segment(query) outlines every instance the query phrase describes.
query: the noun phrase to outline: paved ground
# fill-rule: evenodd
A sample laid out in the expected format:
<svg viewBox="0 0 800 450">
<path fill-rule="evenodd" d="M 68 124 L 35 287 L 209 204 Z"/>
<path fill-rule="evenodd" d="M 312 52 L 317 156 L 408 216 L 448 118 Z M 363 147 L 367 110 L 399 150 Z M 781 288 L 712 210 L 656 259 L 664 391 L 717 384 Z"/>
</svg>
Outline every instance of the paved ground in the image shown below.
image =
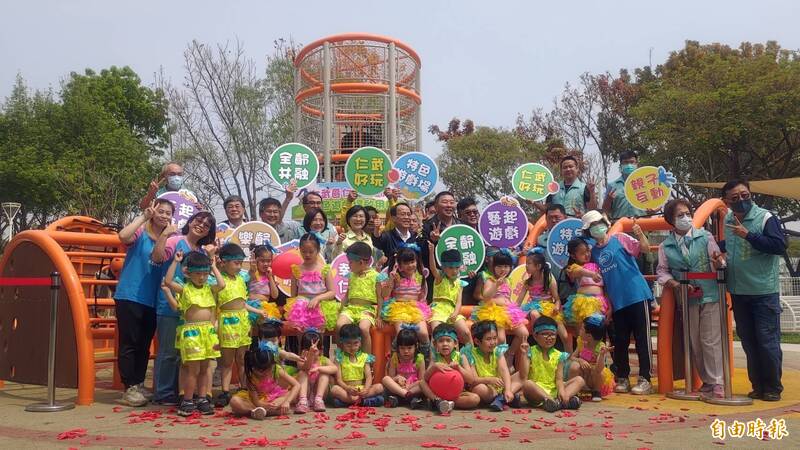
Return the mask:
<svg viewBox="0 0 800 450">
<path fill-rule="evenodd" d="M 118 405 L 119 392 L 99 389 L 94 405 L 60 413 L 26 413 L 23 406 L 46 397 L 44 388 L 10 383 L 0 390 L 0 448 L 120 448 L 143 447 L 153 448 L 260 447 L 362 448 L 376 446 L 388 448 L 506 448 L 522 444 L 545 445 L 551 448 L 595 448 L 599 447 L 660 448 L 717 447 L 749 448 L 781 445 L 800 449 L 800 346 L 785 346 L 784 351 L 785 368 L 783 380 L 786 387 L 783 400 L 776 403 L 755 402 L 751 407 L 720 407 L 698 402 L 680 402 L 657 395 L 643 397 L 613 395 L 603 403 L 587 403 L 577 412 L 546 413 L 540 410 L 522 409 L 496 413 L 481 411 L 458 412 L 446 417 L 405 409 L 329 409 L 327 413 L 273 419 L 262 422 L 233 418 L 224 410 L 211 417 L 183 419 L 175 415 L 173 409 L 156 407 L 134 409 Z M 712 438 L 710 426 L 717 419 L 732 425 L 734 420 L 744 423 L 761 419 L 768 429 L 772 418 L 784 419 L 788 435 L 778 443 L 749 437 L 718 439 Z M 744 369 L 737 368 L 734 374 L 735 392 L 742 394 L 748 391 Z M 67 401 L 75 392 L 62 388 L 57 394 Z M 742 367 L 741 350 L 737 349 L 737 367 Z"/>
</svg>

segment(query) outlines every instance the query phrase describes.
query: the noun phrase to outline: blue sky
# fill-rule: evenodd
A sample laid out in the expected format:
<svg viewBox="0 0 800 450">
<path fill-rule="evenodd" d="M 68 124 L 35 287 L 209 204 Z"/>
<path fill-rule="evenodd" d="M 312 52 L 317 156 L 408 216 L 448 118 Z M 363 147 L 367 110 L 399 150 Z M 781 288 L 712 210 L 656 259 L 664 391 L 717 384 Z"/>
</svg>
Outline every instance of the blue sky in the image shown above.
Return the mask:
<svg viewBox="0 0 800 450">
<path fill-rule="evenodd" d="M 7 96 L 18 72 L 35 88 L 55 87 L 71 71 L 128 65 L 138 72 L 145 83 L 151 83 L 160 66 L 174 82 L 183 77 L 183 51 L 191 39 L 212 44 L 240 38 L 248 55 L 259 62 L 261 69 L 275 39 L 289 37 L 303 44 L 331 34 L 358 31 L 388 35 L 409 43 L 422 58 L 423 125 L 444 125 L 454 116 L 473 119 L 478 125 L 512 126 L 518 113 L 527 113 L 538 107 L 548 108 L 567 81 L 574 82 L 583 71 L 596 73 L 646 65 L 651 47 L 654 64 L 663 61 L 671 50 L 680 49 L 686 39 L 735 45 L 742 41 L 763 42 L 774 39 L 787 48 L 800 49 L 797 21 L 800 3 L 793 1 L 616 1 L 509 2 L 503 1 L 407 1 L 403 2 L 341 1 L 272 2 L 264 1 L 7 1 L 0 9 L 0 97 Z M 424 152 L 439 153 L 440 145 L 429 135 L 424 136 Z"/>
</svg>

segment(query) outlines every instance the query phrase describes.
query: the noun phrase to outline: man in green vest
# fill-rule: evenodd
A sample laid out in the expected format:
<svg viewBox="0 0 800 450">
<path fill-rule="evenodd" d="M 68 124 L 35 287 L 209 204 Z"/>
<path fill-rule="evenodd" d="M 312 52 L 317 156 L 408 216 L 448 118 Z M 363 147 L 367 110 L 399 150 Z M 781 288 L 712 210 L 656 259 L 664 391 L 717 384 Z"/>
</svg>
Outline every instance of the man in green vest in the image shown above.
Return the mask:
<svg viewBox="0 0 800 450">
<path fill-rule="evenodd" d="M 620 153 L 620 170 L 621 176 L 615 180 L 609 183 L 606 189 L 606 196 L 602 206 L 604 211 L 613 222 L 624 217 L 641 217 L 647 215 L 646 211 L 634 207 L 627 199 L 625 195 L 625 182 L 627 178 L 638 166 L 638 155 L 633 151 L 630 150 Z"/>
<path fill-rule="evenodd" d="M 769 212 L 753 203 L 748 182 L 741 180 L 731 180 L 722 187 L 724 201 L 730 209 L 725 219 L 727 239 L 721 247 L 726 251 L 728 264 L 727 275 L 727 287 L 731 295 L 737 334 L 740 338 L 747 360 L 748 376 L 752 386 L 751 398 L 777 402 L 781 397 L 782 354 L 780 341 L 779 260 L 787 248 L 778 219 Z"/>
<path fill-rule="evenodd" d="M 564 206 L 567 216 L 580 217 L 586 212 L 597 208 L 597 203 L 594 183 L 585 183 L 579 179 L 580 173 L 580 169 L 577 159 L 573 156 L 568 155 L 561 159 L 560 164 L 561 173 L 563 181 L 559 183 L 559 191 L 547 197 L 545 204 L 558 204 Z M 545 206 L 536 206 L 544 213 Z"/>
</svg>

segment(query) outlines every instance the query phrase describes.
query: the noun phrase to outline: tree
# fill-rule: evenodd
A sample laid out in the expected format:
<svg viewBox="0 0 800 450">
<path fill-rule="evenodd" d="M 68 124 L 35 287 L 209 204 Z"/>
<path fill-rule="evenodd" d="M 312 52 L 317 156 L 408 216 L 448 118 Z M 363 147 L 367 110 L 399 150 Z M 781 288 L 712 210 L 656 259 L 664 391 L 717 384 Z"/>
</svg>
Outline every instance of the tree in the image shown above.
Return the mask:
<svg viewBox="0 0 800 450">
<path fill-rule="evenodd" d="M 98 74 L 88 69 L 82 76 L 73 72 L 63 86 L 58 100 L 51 92 L 35 92 L 32 96 L 20 76 L 0 112 L 0 175 L 0 201 L 18 201 L 24 205 L 15 228 L 42 227 L 55 218 L 65 214 L 89 215 L 103 221 L 122 223 L 128 220 L 145 190 L 155 168 L 152 159 L 162 151 L 163 139 L 166 135 L 166 104 L 161 92 L 142 86 L 136 74 L 130 69 L 113 67 Z"/>
<path fill-rule="evenodd" d="M 169 95 L 175 130 L 172 143 L 173 158 L 184 161 L 193 187 L 203 202 L 213 206 L 229 195 L 239 195 L 245 200 L 251 218 L 257 216 L 256 206 L 259 193 L 276 185 L 269 179 L 267 166 L 271 152 L 278 146 L 291 140 L 293 133 L 292 115 L 293 107 L 293 58 L 296 48 L 294 43 L 281 40 L 275 43 L 275 52 L 267 58 L 266 78 L 257 74 L 255 62 L 246 57 L 241 43 L 211 46 L 194 41 L 190 43 L 185 53 L 186 74 L 181 89 L 169 87 Z"/>
<path fill-rule="evenodd" d="M 540 144 L 525 143 L 511 131 L 486 127 L 478 127 L 471 133 L 447 138 L 443 152 L 438 160 L 442 180 L 457 197 L 465 197 L 470 196 L 483 201 L 495 201 L 507 194 L 513 194 L 511 180 L 514 170 L 523 163 L 539 160 L 546 148 Z"/>
<path fill-rule="evenodd" d="M 576 150 L 581 153 L 587 152 L 587 146 L 591 145 L 599 151 L 602 170 L 596 172 L 603 183 L 607 182 L 608 168 L 614 157 L 614 152 L 602 138 L 598 125 L 598 120 L 600 112 L 606 109 L 599 88 L 599 77 L 585 72 L 580 77 L 578 87 L 573 87 L 570 83 L 566 83 L 560 97 L 554 100 L 552 110 L 546 113 L 541 109 L 534 109 L 529 120 L 522 116 L 518 116 L 516 129 L 518 134 L 531 137 L 540 137 L 549 142 L 557 142 L 563 145 L 552 145 L 551 148 L 566 148 Z"/>
<path fill-rule="evenodd" d="M 775 42 L 768 42 L 764 45 L 745 42 L 736 49 L 720 44 L 703 45 L 688 40 L 683 50 L 671 53 L 666 62 L 658 67 L 654 78 L 641 84 L 642 96 L 630 112 L 638 124 L 648 160 L 662 164 L 678 174 L 681 182 L 725 181 L 734 178 L 775 179 L 800 176 L 800 53 L 783 49 Z M 762 200 L 767 207 L 776 208 L 785 222 L 800 219 L 799 203 L 766 197 Z M 680 194 L 698 203 L 709 193 L 678 186 Z"/>
</svg>

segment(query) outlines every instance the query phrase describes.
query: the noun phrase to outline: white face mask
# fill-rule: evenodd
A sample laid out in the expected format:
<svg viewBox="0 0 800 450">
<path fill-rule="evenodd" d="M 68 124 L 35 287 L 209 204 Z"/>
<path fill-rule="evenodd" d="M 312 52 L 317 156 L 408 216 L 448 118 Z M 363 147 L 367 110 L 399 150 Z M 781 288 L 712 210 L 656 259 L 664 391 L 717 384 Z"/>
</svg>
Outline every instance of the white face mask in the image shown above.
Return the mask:
<svg viewBox="0 0 800 450">
<path fill-rule="evenodd" d="M 680 231 L 689 231 L 692 227 L 692 216 L 683 216 L 676 219 L 675 224 L 675 228 Z"/>
<path fill-rule="evenodd" d="M 167 186 L 171 189 L 176 190 L 178 190 L 182 187 L 184 179 L 182 175 L 172 175 L 167 177 Z"/>
</svg>

